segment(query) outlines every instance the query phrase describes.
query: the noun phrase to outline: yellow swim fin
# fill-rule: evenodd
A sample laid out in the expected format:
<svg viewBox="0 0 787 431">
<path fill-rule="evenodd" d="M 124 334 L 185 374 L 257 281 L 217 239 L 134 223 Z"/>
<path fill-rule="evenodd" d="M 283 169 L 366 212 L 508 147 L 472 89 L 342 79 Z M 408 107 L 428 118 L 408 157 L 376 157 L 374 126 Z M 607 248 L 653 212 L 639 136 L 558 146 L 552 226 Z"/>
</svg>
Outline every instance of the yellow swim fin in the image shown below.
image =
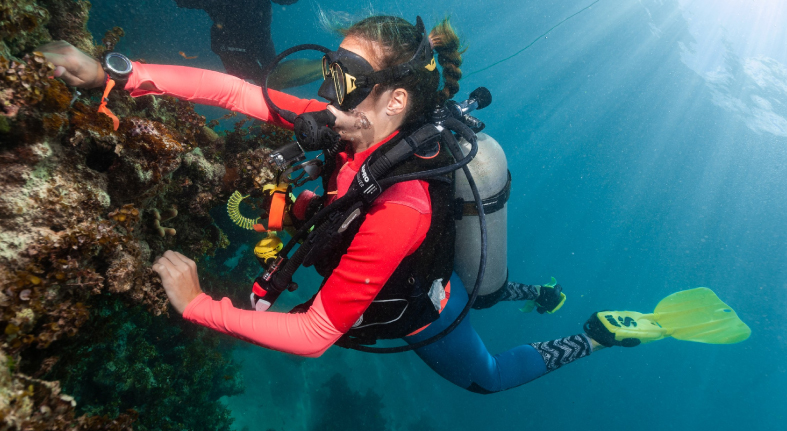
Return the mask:
<svg viewBox="0 0 787 431">
<path fill-rule="evenodd" d="M 735 311 L 719 299 L 711 289 L 701 287 L 672 294 L 663 299 L 656 307 L 653 318 L 664 328 L 668 330 L 668 335 L 680 340 L 691 341 L 713 344 L 734 344 L 745 340 L 751 335 L 751 330 L 737 315 Z"/>
<path fill-rule="evenodd" d="M 708 288 L 701 287 L 672 294 L 660 301 L 653 314 L 645 314 L 627 311 L 604 311 L 593 314 L 584 326 L 585 332 L 596 341 L 608 347 L 615 345 L 630 347 L 671 337 L 681 340 L 713 344 L 734 344 L 745 340 L 751 335 L 751 330 L 728 305 L 723 302 Z"/>
</svg>

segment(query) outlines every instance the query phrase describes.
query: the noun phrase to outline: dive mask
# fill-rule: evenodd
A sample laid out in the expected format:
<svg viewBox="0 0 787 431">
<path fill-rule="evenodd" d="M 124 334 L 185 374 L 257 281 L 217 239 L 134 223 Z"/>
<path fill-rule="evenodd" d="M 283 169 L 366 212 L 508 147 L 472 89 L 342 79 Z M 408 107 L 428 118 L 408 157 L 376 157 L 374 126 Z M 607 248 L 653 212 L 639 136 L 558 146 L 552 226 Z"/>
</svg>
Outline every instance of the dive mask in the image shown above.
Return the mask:
<svg viewBox="0 0 787 431">
<path fill-rule="evenodd" d="M 326 53 L 322 61 L 322 69 L 324 81 L 318 92 L 319 96 L 328 100 L 342 110 L 354 109 L 371 93 L 375 85 L 392 83 L 400 80 L 414 73 L 422 67 L 431 72 L 437 68 L 430 42 L 421 18 L 417 17 L 416 29 L 421 35 L 421 41 L 413 56 L 408 62 L 377 71 L 361 56 L 342 48 Z"/>
<path fill-rule="evenodd" d="M 339 147 L 340 137 L 332 128 L 336 119 L 330 111 L 307 112 L 299 115 L 294 112 L 281 108 L 272 101 L 268 92 L 267 77 L 285 58 L 294 53 L 307 50 L 315 50 L 323 53 L 323 71 L 324 81 L 317 94 L 328 100 L 339 109 L 348 110 L 356 108 L 372 91 L 376 84 L 394 83 L 424 68 L 428 71 L 435 71 L 436 65 L 431 45 L 421 17 L 417 17 L 416 29 L 421 35 L 421 41 L 413 56 L 408 62 L 377 71 L 362 57 L 342 48 L 332 51 L 323 46 L 311 44 L 299 45 L 288 49 L 279 54 L 263 71 L 265 78 L 262 83 L 262 94 L 267 106 L 284 120 L 293 124 L 296 142 L 288 144 L 271 154 L 272 160 L 279 166 L 284 168 L 305 158 L 305 151 L 326 150 L 326 159 L 332 157 L 331 153 Z"/>
<path fill-rule="evenodd" d="M 318 92 L 319 96 L 328 100 L 341 109 L 352 109 L 356 107 L 371 93 L 373 86 L 358 86 L 358 77 L 366 77 L 374 72 L 373 67 L 361 56 L 343 48 L 339 48 L 324 55 L 322 61 L 322 69 L 324 81 Z"/>
</svg>

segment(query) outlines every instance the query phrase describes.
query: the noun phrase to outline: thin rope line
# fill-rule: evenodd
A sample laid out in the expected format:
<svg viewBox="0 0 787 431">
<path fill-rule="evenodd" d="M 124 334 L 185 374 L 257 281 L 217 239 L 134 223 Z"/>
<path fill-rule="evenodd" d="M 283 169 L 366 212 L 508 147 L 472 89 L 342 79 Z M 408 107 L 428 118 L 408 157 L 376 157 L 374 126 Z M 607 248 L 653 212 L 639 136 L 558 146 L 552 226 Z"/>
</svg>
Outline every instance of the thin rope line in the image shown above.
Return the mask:
<svg viewBox="0 0 787 431">
<path fill-rule="evenodd" d="M 533 40 L 532 42 L 523 48 L 511 55 L 488 66 L 478 70 L 472 72 L 463 76 L 465 78 L 478 73 L 485 71 L 510 59 L 518 55 L 533 45 L 539 40 L 543 37 L 547 35 L 553 30 L 567 21 L 572 18 L 578 15 L 586 10 L 590 8 L 601 0 L 595 0 L 594 2 L 584 8 L 573 14 L 564 19 Z"/>
</svg>

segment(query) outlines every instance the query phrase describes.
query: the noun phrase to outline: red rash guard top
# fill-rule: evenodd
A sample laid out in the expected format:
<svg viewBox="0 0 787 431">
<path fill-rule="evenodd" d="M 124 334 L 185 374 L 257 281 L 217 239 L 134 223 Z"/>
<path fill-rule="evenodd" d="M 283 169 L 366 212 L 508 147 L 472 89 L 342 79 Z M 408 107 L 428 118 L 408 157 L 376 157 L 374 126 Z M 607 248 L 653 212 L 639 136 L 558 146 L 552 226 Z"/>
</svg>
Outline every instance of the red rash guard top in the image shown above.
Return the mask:
<svg viewBox="0 0 787 431">
<path fill-rule="evenodd" d="M 402 260 L 416 250 L 425 238 L 431 222 L 431 208 L 427 183 L 423 181 L 410 181 L 396 184 L 384 192 L 373 204 L 347 252 L 315 298 L 307 312 L 294 314 L 236 309 L 227 297 L 217 302 L 203 292 L 189 304 L 182 315 L 188 320 L 267 348 L 304 356 L 318 357 L 351 328 L 375 298 Z M 146 95 L 168 95 L 197 103 L 222 107 L 291 129 L 292 125 L 271 112 L 265 104 L 260 87 L 223 73 L 186 67 L 143 64 L 136 63 L 125 88 L 134 97 Z M 351 150 L 338 154 L 337 168 L 329 182 L 329 193 L 339 197 L 345 194 L 355 174 L 369 155 L 385 141 L 381 141 L 363 152 L 353 154 Z M 279 106 L 297 114 L 326 109 L 327 103 L 301 99 L 271 90 L 271 99 Z"/>
</svg>

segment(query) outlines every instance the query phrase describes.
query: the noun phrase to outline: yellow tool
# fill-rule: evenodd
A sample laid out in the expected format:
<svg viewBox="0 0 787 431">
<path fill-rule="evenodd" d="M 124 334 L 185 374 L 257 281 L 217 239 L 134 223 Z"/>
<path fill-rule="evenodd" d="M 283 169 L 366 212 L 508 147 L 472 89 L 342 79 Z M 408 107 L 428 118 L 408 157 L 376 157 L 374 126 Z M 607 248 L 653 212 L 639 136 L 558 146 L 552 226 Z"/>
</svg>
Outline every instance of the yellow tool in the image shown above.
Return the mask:
<svg viewBox="0 0 787 431">
<path fill-rule="evenodd" d="M 274 259 L 278 256 L 278 252 L 283 248 L 283 241 L 278 237 L 274 231 L 268 231 L 268 235 L 257 243 L 254 249 L 254 254 L 262 265 L 266 266 Z"/>
</svg>

